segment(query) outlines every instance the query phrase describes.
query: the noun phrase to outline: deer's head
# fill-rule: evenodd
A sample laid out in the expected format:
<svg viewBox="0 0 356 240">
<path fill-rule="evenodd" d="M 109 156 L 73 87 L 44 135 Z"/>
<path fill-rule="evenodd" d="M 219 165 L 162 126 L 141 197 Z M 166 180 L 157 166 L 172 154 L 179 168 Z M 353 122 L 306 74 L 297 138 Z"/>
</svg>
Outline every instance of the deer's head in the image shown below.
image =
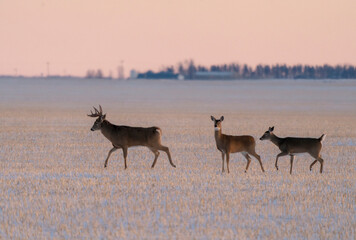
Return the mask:
<svg viewBox="0 0 356 240">
<path fill-rule="evenodd" d="M 260 139 L 261 140 L 267 140 L 271 139 L 271 135 L 274 133 L 272 133 L 274 129 L 274 125 L 273 127 L 269 127 L 268 131 L 265 132 Z"/>
<path fill-rule="evenodd" d="M 221 130 L 221 123 L 224 119 L 224 116 L 221 116 L 220 119 L 216 119 L 215 117 L 211 116 L 211 119 L 214 123 L 214 127 L 215 131 L 217 131 Z"/>
<path fill-rule="evenodd" d="M 97 118 L 93 125 L 91 129 L 91 131 L 100 130 L 102 126 L 103 121 L 105 120 L 106 114 L 103 115 L 102 110 L 102 108 L 99 104 L 99 110 L 98 110 L 94 107 L 93 107 L 95 111 L 95 113 L 92 112 L 92 110 L 90 116 L 89 114 L 86 116 L 93 117 L 97 117 Z"/>
</svg>

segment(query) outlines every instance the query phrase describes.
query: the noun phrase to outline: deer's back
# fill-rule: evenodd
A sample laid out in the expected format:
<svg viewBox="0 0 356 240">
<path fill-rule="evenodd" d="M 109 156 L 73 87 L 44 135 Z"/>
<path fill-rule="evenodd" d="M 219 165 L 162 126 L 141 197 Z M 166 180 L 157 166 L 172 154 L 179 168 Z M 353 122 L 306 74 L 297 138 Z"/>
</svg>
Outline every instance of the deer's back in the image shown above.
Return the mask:
<svg viewBox="0 0 356 240">
<path fill-rule="evenodd" d="M 280 150 L 285 151 L 291 153 L 306 153 L 304 152 L 315 153 L 320 152 L 322 146 L 320 140 L 315 138 L 302 138 L 286 137 L 280 146 Z"/>
<path fill-rule="evenodd" d="M 255 145 L 255 141 L 253 137 L 249 135 L 235 136 L 226 135 L 226 139 L 227 138 L 229 142 L 230 152 L 235 152 L 248 151 L 253 148 L 254 150 Z"/>
<path fill-rule="evenodd" d="M 146 128 L 142 127 L 118 126 L 115 126 L 113 133 L 114 134 L 113 139 L 113 143 L 114 145 L 123 146 L 121 145 L 130 146 L 148 146 L 152 144 L 154 145 L 156 142 L 160 140 L 160 129 L 157 127 L 150 127 Z"/>
</svg>

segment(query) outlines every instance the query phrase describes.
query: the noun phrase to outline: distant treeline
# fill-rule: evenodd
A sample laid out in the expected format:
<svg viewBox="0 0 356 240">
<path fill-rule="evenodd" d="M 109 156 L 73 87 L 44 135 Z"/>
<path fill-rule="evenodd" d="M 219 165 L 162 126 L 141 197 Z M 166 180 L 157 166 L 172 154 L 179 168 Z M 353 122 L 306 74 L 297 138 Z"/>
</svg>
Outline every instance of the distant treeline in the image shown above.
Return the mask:
<svg viewBox="0 0 356 240">
<path fill-rule="evenodd" d="M 327 64 L 314 66 L 310 65 L 288 65 L 284 64 L 266 65 L 259 64 L 255 67 L 252 67 L 246 64 L 241 65 L 236 63 L 215 65 L 208 66 L 196 65 L 192 59 L 178 64 L 176 68 L 172 66 L 164 67 L 161 71 L 156 73 L 151 70 L 138 74 L 137 78 L 169 78 L 176 79 L 179 75 L 187 79 L 200 79 L 209 78 L 232 79 L 356 79 L 356 67 L 349 65 L 340 65 L 332 66 Z"/>
<path fill-rule="evenodd" d="M 86 72 L 85 78 L 92 79 L 112 79 L 112 75 L 111 72 L 108 76 L 104 76 L 103 71 L 100 69 L 96 70 L 90 69 Z"/>
</svg>

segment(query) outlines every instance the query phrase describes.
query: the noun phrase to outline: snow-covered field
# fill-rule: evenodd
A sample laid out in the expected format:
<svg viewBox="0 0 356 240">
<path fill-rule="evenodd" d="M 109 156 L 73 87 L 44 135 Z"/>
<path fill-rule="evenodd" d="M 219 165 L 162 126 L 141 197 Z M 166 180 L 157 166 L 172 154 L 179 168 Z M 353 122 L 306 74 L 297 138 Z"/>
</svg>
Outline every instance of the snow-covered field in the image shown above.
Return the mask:
<svg viewBox="0 0 356 240">
<path fill-rule="evenodd" d="M 62 80 L 30 79 L 0 79 L 0 239 L 108 239 L 306 239 L 356 239 L 356 81 L 295 81 L 291 80 L 231 81 L 120 81 L 68 79 Z M 89 131 L 95 119 L 85 116 L 97 104 L 101 104 L 108 120 L 115 124 L 138 126 L 159 126 L 163 131 L 163 144 L 169 146 L 176 168 L 171 167 L 165 154 L 161 154 L 154 169 L 150 168 L 154 158 L 151 151 L 142 147 L 129 149 L 127 170 L 125 170 L 121 150 L 112 154 L 107 170 L 102 167 L 111 145 L 100 133 Z M 306 155 L 297 156 L 293 168 L 293 175 L 289 175 L 289 157 L 282 157 L 279 162 L 279 172 L 274 169 L 275 156 L 280 152 L 271 142 L 257 140 L 271 126 L 275 126 L 275 133 L 279 136 L 295 136 L 320 137 L 322 133 L 327 133 L 322 152 L 325 161 L 323 174 L 319 173 L 319 162 L 310 173 L 309 166 L 313 159 Z M 256 150 L 261 156 L 266 173 L 262 173 L 257 160 L 252 160 L 248 173 L 243 173 L 247 162 L 240 153 L 231 155 L 230 174 L 221 172 L 221 155 L 215 147 L 213 124 L 210 115 L 217 117 L 224 115 L 223 132 L 236 135 L 249 134 L 255 137 L 257 144 Z"/>
</svg>

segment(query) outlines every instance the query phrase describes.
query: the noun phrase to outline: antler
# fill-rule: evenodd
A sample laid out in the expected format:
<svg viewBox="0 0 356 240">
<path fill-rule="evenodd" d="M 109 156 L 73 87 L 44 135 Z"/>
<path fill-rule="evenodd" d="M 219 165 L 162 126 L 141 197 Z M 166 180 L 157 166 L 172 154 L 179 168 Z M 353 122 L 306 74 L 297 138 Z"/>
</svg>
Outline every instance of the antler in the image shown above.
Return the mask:
<svg viewBox="0 0 356 240">
<path fill-rule="evenodd" d="M 87 116 L 92 117 L 101 117 L 102 115 L 102 108 L 100 104 L 99 107 L 100 111 L 99 111 L 94 107 L 93 107 L 95 111 L 95 112 L 94 114 L 91 110 L 91 115 L 88 114 Z"/>
</svg>

